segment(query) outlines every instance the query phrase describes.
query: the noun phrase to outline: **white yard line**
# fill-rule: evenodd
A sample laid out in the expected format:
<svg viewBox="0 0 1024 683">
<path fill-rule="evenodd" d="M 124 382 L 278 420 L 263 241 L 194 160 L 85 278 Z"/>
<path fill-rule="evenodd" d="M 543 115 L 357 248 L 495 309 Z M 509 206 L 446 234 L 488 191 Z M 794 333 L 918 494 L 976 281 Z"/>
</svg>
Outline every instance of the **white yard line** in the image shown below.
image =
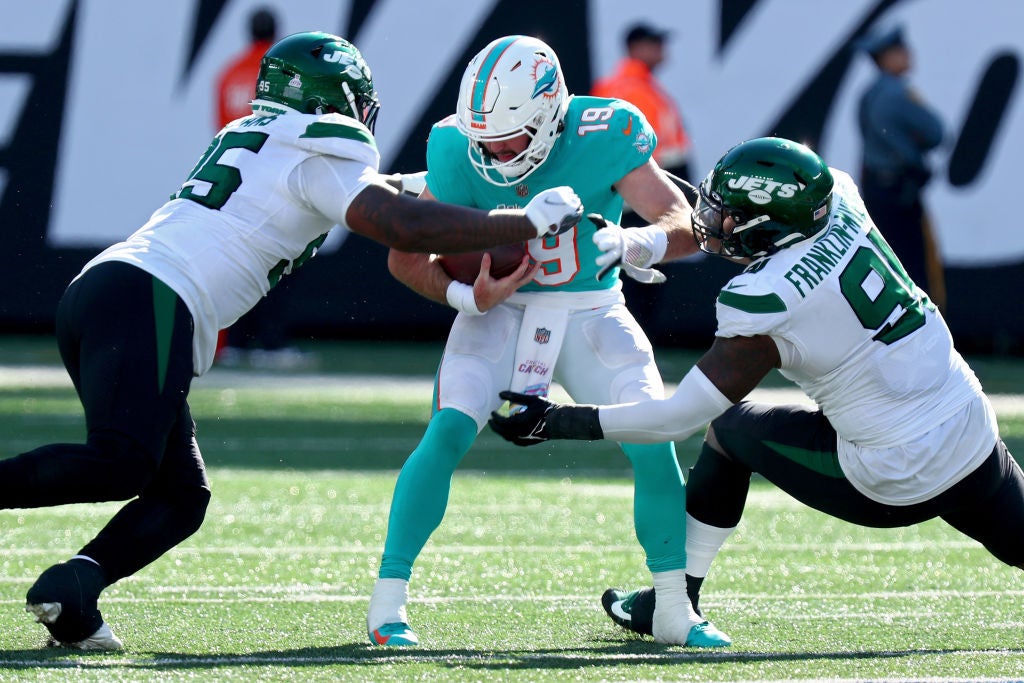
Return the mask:
<svg viewBox="0 0 1024 683">
<path fill-rule="evenodd" d="M 209 587 L 188 585 L 172 586 L 145 586 L 145 597 L 123 596 L 112 588 L 103 594 L 103 604 L 145 604 L 156 603 L 225 604 L 298 603 L 302 602 L 356 604 L 369 602 L 370 594 L 354 594 L 347 592 L 348 586 L 311 586 L 297 585 Z M 914 601 L 1002 597 L 1009 599 L 1024 597 L 1024 590 L 985 591 L 948 590 L 944 591 L 895 591 L 780 594 L 774 593 L 733 593 L 723 588 L 708 603 L 720 607 L 736 604 L 749 606 L 751 601 L 774 602 L 788 602 L 795 599 L 864 604 L 873 600 L 903 600 Z M 412 603 L 436 605 L 515 603 L 523 601 L 522 593 L 505 593 L 414 597 Z M 862 613 L 844 611 L 837 613 L 813 612 L 800 617 L 793 615 L 786 618 L 822 619 L 875 618 L 906 618 L 913 614 L 902 607 L 894 607 L 892 612 L 879 612 L 875 604 Z M 596 597 L 592 594 L 544 594 L 530 591 L 530 600 L 561 604 L 591 603 Z M 0 600 L 0 605 L 24 605 L 24 599 Z M 935 614 L 926 606 L 921 606 L 919 614 Z M 31 577 L 20 583 L 29 585 Z M 701 605 L 706 601 L 702 596 Z"/>
<path fill-rule="evenodd" d="M 621 663 L 652 665 L 667 663 L 722 661 L 730 664 L 738 659 L 745 661 L 769 661 L 781 656 L 776 652 L 752 652 L 731 648 L 714 651 L 705 649 L 679 648 L 663 652 L 613 653 L 596 650 L 583 654 L 576 651 L 557 653 L 550 651 L 534 654 L 515 652 L 463 652 L 416 650 L 397 652 L 395 648 L 371 649 L 366 656 L 351 656 L 328 654 L 313 656 L 267 654 L 241 655 L 228 654 L 203 657 L 181 656 L 134 657 L 130 655 L 107 657 L 96 655 L 43 661 L 36 656 L 6 658 L 5 666 L 22 668 L 26 670 L 131 671 L 152 671 L 180 667 L 194 670 L 198 667 L 265 666 L 321 666 L 345 664 L 368 665 L 439 663 L 457 670 L 469 665 L 492 665 L 497 661 L 520 662 L 542 662 L 544 667 L 534 670 L 541 672 L 552 667 L 551 662 L 564 662 L 567 669 L 579 669 Z M 886 676 L 882 678 L 793 678 L 777 679 L 774 683 L 798 680 L 802 683 L 892 683 L 900 681 L 912 681 L 932 683 L 1000 683 L 1017 679 L 971 677 L 967 678 L 927 677 L 901 678 Z M 956 648 L 956 654 L 961 657 L 973 655 L 996 657 L 1016 657 L 1016 651 Z M 918 649 L 891 651 L 871 651 L 874 658 L 915 656 L 922 653 Z M 858 658 L 865 656 L 862 651 L 827 651 L 820 656 Z M 533 668 L 521 673 L 526 680 Z M 347 643 L 338 643 L 335 648 L 347 647 Z M 309 675 L 315 675 L 318 670 L 312 669 Z"/>
<path fill-rule="evenodd" d="M 223 389 L 265 387 L 269 390 L 306 391 L 313 389 L 328 391 L 336 390 L 354 398 L 364 395 L 385 393 L 396 398 L 421 398 L 430 401 L 433 378 L 399 376 L 376 374 L 300 374 L 214 369 L 193 382 L 195 388 Z M 0 388 L 21 387 L 50 388 L 70 387 L 71 383 L 63 368 L 39 365 L 0 365 Z M 809 399 L 797 389 L 783 388 L 779 389 L 755 389 L 750 399 L 774 403 L 811 403 Z M 1001 416 L 1024 416 L 1024 394 L 988 394 L 996 411 Z M 552 396 L 557 399 L 566 400 L 568 396 L 556 386 Z M 666 383 L 667 392 L 674 391 L 676 384 Z"/>
</svg>

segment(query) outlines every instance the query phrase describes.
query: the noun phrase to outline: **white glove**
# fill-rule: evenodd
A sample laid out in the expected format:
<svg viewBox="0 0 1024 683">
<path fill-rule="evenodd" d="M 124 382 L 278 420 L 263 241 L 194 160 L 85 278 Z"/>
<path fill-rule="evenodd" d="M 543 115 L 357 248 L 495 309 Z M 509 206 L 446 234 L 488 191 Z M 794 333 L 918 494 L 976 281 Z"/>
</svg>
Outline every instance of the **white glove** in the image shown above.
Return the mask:
<svg viewBox="0 0 1024 683">
<path fill-rule="evenodd" d="M 404 174 L 397 173 L 385 177 L 385 181 L 401 193 L 416 196 L 418 197 L 426 186 L 426 171 L 416 172 L 418 173 Z"/>
<path fill-rule="evenodd" d="M 575 226 L 582 217 L 582 202 L 575 192 L 569 187 L 563 186 L 542 191 L 530 201 L 524 210 L 526 216 L 536 228 L 538 237 L 561 234 Z"/>
<path fill-rule="evenodd" d="M 666 281 L 666 276 L 660 271 L 650 267 L 663 258 L 667 248 L 667 236 L 662 228 L 652 225 L 640 228 L 624 228 L 617 224 L 608 222 L 598 214 L 589 214 L 588 218 L 596 224 L 598 229 L 593 236 L 593 242 L 602 252 L 595 260 L 596 264 L 602 267 L 597 277 L 601 280 L 606 273 L 619 265 L 626 275 L 639 282 L 646 284 L 658 284 Z"/>
</svg>

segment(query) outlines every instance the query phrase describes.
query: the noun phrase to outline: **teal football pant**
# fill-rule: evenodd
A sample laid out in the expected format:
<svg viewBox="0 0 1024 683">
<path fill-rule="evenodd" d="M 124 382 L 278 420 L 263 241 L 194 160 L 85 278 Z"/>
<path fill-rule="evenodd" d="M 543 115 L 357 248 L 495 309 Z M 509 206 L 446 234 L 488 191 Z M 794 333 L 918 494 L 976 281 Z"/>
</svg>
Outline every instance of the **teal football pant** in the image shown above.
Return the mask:
<svg viewBox="0 0 1024 683">
<path fill-rule="evenodd" d="M 407 460 L 398 477 L 391 506 L 387 535 L 379 574 L 380 578 L 410 579 L 413 564 L 432 533 L 440 524 L 447 506 L 452 475 L 477 436 L 477 426 L 473 419 L 454 409 L 443 409 L 433 416 L 420 443 Z M 648 566 L 653 573 L 685 568 L 685 493 L 673 443 L 650 445 L 621 445 L 633 465 L 635 482 L 634 501 L 634 519 L 636 535 L 646 553 Z"/>
</svg>

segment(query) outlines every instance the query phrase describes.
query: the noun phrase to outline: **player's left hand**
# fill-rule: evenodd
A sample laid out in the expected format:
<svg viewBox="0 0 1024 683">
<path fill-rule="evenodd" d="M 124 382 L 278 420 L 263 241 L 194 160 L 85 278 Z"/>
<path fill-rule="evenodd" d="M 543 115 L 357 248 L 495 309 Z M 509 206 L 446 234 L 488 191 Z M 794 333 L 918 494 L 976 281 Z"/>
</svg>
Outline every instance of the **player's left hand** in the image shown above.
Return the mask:
<svg viewBox="0 0 1024 683">
<path fill-rule="evenodd" d="M 492 412 L 489 422 L 492 429 L 506 440 L 520 446 L 527 446 L 541 443 L 549 438 L 546 432 L 546 415 L 555 408 L 556 404 L 540 396 L 523 394 L 504 390 L 499 397 L 521 408 L 507 416 L 503 416 L 496 411 Z"/>
<path fill-rule="evenodd" d="M 473 286 L 474 298 L 478 310 L 485 312 L 504 301 L 521 287 L 532 281 L 540 266 L 540 262 L 532 263 L 528 254 L 524 254 L 519 266 L 511 274 L 497 279 L 490 275 L 491 259 L 490 253 L 484 253 L 479 272 Z"/>
<path fill-rule="evenodd" d="M 666 281 L 666 276 L 660 271 L 651 267 L 654 261 L 654 253 L 650 231 L 636 228 L 626 228 L 608 221 L 598 214 L 588 214 L 587 218 L 594 222 L 598 229 L 593 236 L 594 244 L 603 252 L 594 260 L 601 268 L 597 276 L 599 280 L 615 267 L 621 267 L 626 275 L 639 282 L 646 284 L 658 284 Z"/>
</svg>

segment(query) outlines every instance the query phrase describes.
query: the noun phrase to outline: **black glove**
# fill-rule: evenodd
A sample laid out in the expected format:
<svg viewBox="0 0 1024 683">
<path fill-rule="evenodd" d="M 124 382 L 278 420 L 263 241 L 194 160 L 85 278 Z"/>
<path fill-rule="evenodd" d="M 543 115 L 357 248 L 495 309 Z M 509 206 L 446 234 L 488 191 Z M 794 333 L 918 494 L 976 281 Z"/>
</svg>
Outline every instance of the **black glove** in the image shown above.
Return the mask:
<svg viewBox="0 0 1024 683">
<path fill-rule="evenodd" d="M 489 422 L 492 429 L 506 440 L 520 446 L 534 445 L 550 439 L 564 439 L 597 440 L 603 439 L 603 432 L 600 426 L 597 406 L 569 406 L 556 404 L 542 397 L 507 391 L 503 391 L 498 395 L 504 400 L 523 406 L 522 410 L 508 416 L 501 415 L 497 412 L 492 412 Z"/>
</svg>

